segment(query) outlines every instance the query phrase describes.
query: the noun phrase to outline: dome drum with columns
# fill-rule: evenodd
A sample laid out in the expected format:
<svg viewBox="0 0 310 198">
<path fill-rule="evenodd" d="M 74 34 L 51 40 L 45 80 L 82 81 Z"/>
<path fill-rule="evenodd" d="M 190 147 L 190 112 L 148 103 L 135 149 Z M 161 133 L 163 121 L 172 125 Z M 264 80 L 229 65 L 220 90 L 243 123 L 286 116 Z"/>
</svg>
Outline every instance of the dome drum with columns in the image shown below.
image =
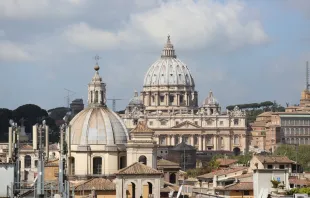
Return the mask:
<svg viewBox="0 0 310 198">
<path fill-rule="evenodd" d="M 170 36 L 168 36 L 167 42 L 163 49 L 161 57 L 157 61 L 151 65 L 146 74 L 144 79 L 143 90 L 141 93 L 141 100 L 145 107 L 146 107 L 146 111 L 150 111 L 150 112 L 158 110 L 164 111 L 175 108 L 179 109 L 188 110 L 194 109 L 198 107 L 198 94 L 195 90 L 195 84 L 189 69 L 182 61 L 178 59 L 175 53 L 174 47 L 170 40 Z"/>
<path fill-rule="evenodd" d="M 247 150 L 246 120 L 245 113 L 236 107 L 233 111 L 222 113 L 220 105 L 218 101 L 214 96 L 212 90 L 203 102 L 202 106 L 198 107 L 198 93 L 195 89 L 195 85 L 194 80 L 186 64 L 179 60 L 175 53 L 174 47 L 169 36 L 165 45 L 160 58 L 152 64 L 145 75 L 144 80 L 143 89 L 140 94 L 140 101 L 136 105 L 131 102 L 126 108 L 125 114 L 121 115 L 128 129 L 132 129 L 136 127 L 139 118 L 147 119 L 147 124 L 154 132 L 157 143 L 161 146 L 173 146 L 183 141 L 197 148 L 198 152 L 202 151 L 225 150 L 239 153 Z M 135 101 L 138 99 L 135 93 Z"/>
</svg>

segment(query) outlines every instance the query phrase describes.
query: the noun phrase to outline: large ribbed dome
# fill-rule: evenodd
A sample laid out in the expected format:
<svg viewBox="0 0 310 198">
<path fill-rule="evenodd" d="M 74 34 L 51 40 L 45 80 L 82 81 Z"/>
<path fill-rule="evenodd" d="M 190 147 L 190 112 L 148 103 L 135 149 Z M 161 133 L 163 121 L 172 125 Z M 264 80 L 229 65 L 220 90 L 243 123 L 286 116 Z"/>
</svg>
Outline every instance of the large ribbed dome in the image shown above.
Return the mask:
<svg viewBox="0 0 310 198">
<path fill-rule="evenodd" d="M 160 59 L 153 63 L 146 74 L 144 80 L 144 86 L 171 86 L 169 85 L 176 86 L 180 85 L 185 86 L 190 86 L 195 87 L 194 81 L 189 70 L 185 64 L 176 57 L 174 48 L 170 40 L 170 36 L 168 36 L 167 42 L 164 48 Z"/>
<path fill-rule="evenodd" d="M 88 145 L 101 144 L 108 145 L 123 144 L 127 143 L 128 133 L 126 128 L 119 116 L 112 111 L 105 107 L 89 107 L 78 114 L 74 117 L 70 123 L 71 127 L 71 145 Z"/>
</svg>

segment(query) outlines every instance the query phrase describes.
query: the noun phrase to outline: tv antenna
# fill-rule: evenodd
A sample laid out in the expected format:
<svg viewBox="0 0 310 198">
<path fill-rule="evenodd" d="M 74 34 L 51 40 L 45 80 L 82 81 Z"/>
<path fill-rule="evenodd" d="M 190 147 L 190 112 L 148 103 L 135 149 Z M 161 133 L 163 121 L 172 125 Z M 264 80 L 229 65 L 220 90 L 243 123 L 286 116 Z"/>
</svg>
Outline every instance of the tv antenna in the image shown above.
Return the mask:
<svg viewBox="0 0 310 198">
<path fill-rule="evenodd" d="M 76 94 L 74 91 L 64 88 L 67 92 L 67 96 L 63 97 L 65 98 L 67 103 L 67 107 L 70 108 L 70 97 L 74 95 L 75 94 Z"/>
</svg>

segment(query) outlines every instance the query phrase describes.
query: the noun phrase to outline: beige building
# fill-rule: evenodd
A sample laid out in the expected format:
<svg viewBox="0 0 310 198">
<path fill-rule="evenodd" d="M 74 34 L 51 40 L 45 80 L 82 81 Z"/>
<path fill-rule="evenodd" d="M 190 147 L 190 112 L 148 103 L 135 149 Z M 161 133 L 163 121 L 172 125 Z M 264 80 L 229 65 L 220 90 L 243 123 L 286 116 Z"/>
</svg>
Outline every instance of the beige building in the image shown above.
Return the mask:
<svg viewBox="0 0 310 198">
<path fill-rule="evenodd" d="M 258 152 L 259 153 L 264 151 L 269 152 L 274 152 L 276 148 L 276 145 L 281 142 L 280 125 L 280 118 L 278 113 L 270 112 L 265 112 L 259 115 L 258 115 L 255 121 L 256 122 L 251 123 L 250 125 L 252 129 L 252 130 L 250 134 L 250 151 Z"/>
<path fill-rule="evenodd" d="M 252 171 L 258 169 L 287 169 L 289 172 L 290 174 L 292 171 L 292 166 L 296 163 L 288 158 L 289 157 L 283 156 L 276 156 L 258 155 L 254 155 L 250 161 L 250 169 L 248 170 Z"/>
<path fill-rule="evenodd" d="M 201 106 L 199 106 L 198 99 L 198 93 L 195 88 L 195 83 L 190 71 L 187 66 L 181 61 L 177 57 L 169 36 L 163 50 L 161 56 L 148 70 L 144 79 L 143 89 L 139 95 L 137 91 L 126 109 L 124 115 L 121 115 L 128 129 L 133 129 L 141 118 L 147 120 L 148 127 L 154 130 L 157 143 L 161 146 L 173 146 L 183 141 L 195 147 L 200 151 L 215 150 L 224 150 L 233 151 L 238 154 L 247 148 L 247 140 L 246 121 L 245 113 L 237 107 L 233 110 L 222 113 L 219 103 L 214 96 L 212 91 L 210 91 L 208 97 L 203 101 Z"/>
</svg>

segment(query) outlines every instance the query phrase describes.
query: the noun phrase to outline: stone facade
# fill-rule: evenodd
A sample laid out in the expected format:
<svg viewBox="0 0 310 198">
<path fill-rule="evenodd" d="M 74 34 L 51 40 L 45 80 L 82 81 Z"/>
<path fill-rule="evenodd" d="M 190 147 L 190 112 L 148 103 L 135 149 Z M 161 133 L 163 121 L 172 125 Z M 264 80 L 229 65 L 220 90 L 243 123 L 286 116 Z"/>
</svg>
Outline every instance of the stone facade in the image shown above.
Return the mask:
<svg viewBox="0 0 310 198">
<path fill-rule="evenodd" d="M 246 120 L 245 113 L 237 107 L 231 111 L 222 113 L 218 102 L 211 91 L 200 107 L 198 104 L 198 93 L 195 89 L 194 79 L 191 74 L 187 66 L 176 57 L 174 48 L 169 37 L 160 58 L 149 69 L 145 76 L 143 88 L 139 97 L 136 91 L 133 98 L 125 110 L 125 114 L 121 115 L 128 129 L 133 129 L 137 124 L 139 119 L 147 120 L 148 127 L 154 130 L 157 143 L 161 146 L 174 146 L 184 141 L 188 144 L 196 147 L 198 151 L 217 150 L 223 150 L 234 151 L 239 154 L 247 149 L 247 139 Z"/>
</svg>

